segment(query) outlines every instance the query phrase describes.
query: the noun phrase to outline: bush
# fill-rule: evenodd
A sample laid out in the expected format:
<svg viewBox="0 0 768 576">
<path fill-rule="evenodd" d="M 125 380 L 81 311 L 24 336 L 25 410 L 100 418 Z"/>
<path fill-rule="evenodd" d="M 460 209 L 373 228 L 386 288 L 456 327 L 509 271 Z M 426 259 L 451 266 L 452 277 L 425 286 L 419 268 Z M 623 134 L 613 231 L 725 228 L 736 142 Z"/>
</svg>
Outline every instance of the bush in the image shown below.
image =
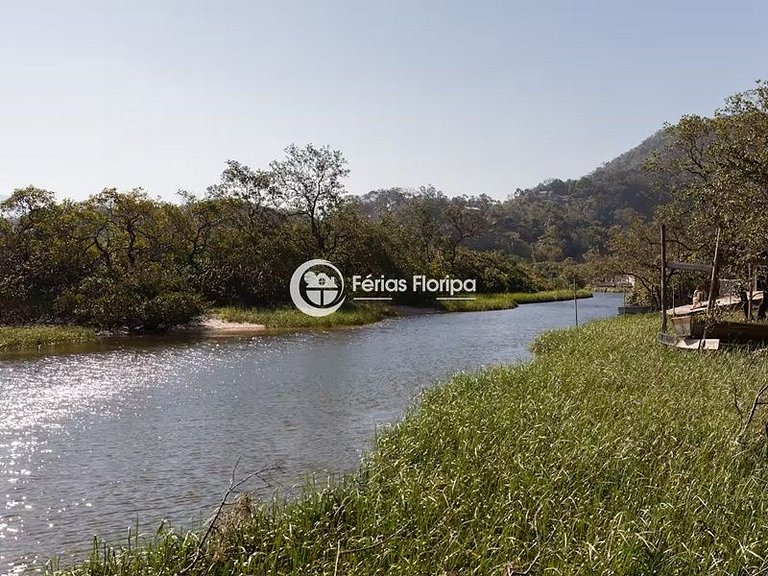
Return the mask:
<svg viewBox="0 0 768 576">
<path fill-rule="evenodd" d="M 197 294 L 180 287 L 181 279 L 173 279 L 158 267 L 151 267 L 139 276 L 131 275 L 119 280 L 97 277 L 88 278 L 80 284 L 77 290 L 66 294 L 57 301 L 57 307 L 61 316 L 71 318 L 81 324 L 110 329 L 125 327 L 132 331 L 157 331 L 188 322 L 204 311 L 204 300 Z"/>
<path fill-rule="evenodd" d="M 515 261 L 498 252 L 478 252 L 467 250 L 462 250 L 454 267 L 454 272 L 453 276 L 466 279 L 471 278 L 477 278 L 477 291 L 481 293 L 530 292 L 539 289 L 526 272 L 519 267 Z"/>
</svg>

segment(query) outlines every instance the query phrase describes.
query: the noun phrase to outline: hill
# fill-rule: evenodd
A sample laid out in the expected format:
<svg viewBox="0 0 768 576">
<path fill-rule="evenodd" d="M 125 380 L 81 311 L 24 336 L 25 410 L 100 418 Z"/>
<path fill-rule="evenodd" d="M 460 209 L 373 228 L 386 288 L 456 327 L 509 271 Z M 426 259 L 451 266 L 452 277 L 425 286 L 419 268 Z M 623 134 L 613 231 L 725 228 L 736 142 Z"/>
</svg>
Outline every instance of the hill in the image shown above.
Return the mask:
<svg viewBox="0 0 768 576">
<path fill-rule="evenodd" d="M 631 149 L 579 179 L 549 179 L 530 189 L 518 190 L 506 201 L 500 204 L 496 228 L 496 238 L 513 237 L 512 251 L 519 256 L 536 260 L 561 260 L 565 258 L 579 259 L 591 248 L 602 247 L 610 226 L 625 224 L 633 215 L 650 216 L 655 207 L 668 200 L 668 193 L 661 177 L 645 169 L 645 162 L 652 153 L 663 153 L 668 137 L 665 131 L 659 131 Z"/>
</svg>

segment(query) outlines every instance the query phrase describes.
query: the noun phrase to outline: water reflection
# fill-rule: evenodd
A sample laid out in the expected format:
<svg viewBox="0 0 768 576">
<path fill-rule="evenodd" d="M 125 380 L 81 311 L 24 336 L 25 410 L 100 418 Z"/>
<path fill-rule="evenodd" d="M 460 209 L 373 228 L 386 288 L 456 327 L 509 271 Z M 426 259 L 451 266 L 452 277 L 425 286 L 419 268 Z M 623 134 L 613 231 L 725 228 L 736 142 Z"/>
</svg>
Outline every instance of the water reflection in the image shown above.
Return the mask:
<svg viewBox="0 0 768 576">
<path fill-rule="evenodd" d="M 243 472 L 278 463 L 282 469 L 268 473 L 270 482 L 287 493 L 309 473 L 323 474 L 353 469 L 377 426 L 396 420 L 420 390 L 454 372 L 526 358 L 531 339 L 540 331 L 573 323 L 572 302 L 526 305 L 511 311 L 424 316 L 388 320 L 374 326 L 323 333 L 300 333 L 269 336 L 187 340 L 137 347 L 133 340 L 75 354 L 0 360 L 0 573 L 27 569 L 58 553 L 65 563 L 82 556 L 95 533 L 117 541 L 138 525 L 151 534 L 162 517 L 185 526 L 197 525 L 216 504 L 240 455 Z M 582 320 L 614 314 L 622 296 L 601 295 L 579 303 L 579 315 Z M 269 488 L 251 485 L 261 495 L 269 494 Z"/>
</svg>

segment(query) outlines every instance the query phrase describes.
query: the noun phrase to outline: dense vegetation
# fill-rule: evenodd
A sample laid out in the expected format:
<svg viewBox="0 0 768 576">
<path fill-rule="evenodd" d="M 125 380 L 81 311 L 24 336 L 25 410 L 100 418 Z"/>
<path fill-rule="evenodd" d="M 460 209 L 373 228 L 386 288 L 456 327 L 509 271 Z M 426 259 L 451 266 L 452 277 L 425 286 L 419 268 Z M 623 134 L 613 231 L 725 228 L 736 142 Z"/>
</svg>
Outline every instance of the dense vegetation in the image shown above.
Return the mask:
<svg viewBox="0 0 768 576">
<path fill-rule="evenodd" d="M 624 317 L 546 335 L 535 345 L 540 357 L 531 363 L 460 376 L 446 385 L 426 392 L 419 406 L 398 425 L 380 436 L 358 472 L 322 492 L 309 491 L 296 501 L 268 503 L 241 500 L 200 547 L 201 534 L 162 533 L 150 544 L 133 541 L 130 548 L 114 553 L 97 547 L 91 559 L 72 573 L 101 575 L 147 573 L 227 574 L 504 574 L 516 573 L 557 574 L 754 574 L 768 566 L 768 502 L 763 495 L 768 476 L 765 442 L 758 424 L 736 443 L 741 421 L 735 402 L 745 411 L 758 385 L 768 379 L 768 364 L 753 354 L 736 351 L 714 355 L 681 353 L 655 344 L 656 318 Z"/>
<path fill-rule="evenodd" d="M 483 196 L 468 199 L 469 204 L 484 216 L 485 223 L 467 243 L 470 247 L 481 250 L 499 250 L 536 264 L 535 269 L 553 269 L 541 263 L 563 262 L 567 260 L 580 261 L 588 251 L 603 248 L 608 240 L 610 228 L 615 225 L 623 225 L 635 218 L 645 219 L 651 216 L 655 208 L 669 199 L 669 182 L 666 174 L 649 171 L 646 166 L 648 160 L 665 148 L 669 137 L 667 131 L 659 131 L 631 150 L 621 155 L 585 176 L 577 179 L 550 179 L 530 189 L 517 189 L 506 200 L 499 202 Z M 400 189 L 372 191 L 364 198 L 364 202 L 376 205 L 401 202 L 406 191 Z M 557 278 L 558 274 L 546 276 Z"/>
<path fill-rule="evenodd" d="M 642 166 L 648 156 L 665 142 L 661 132 L 634 149 L 579 180 L 550 180 L 530 190 L 518 190 L 503 202 L 481 195 L 450 198 L 432 186 L 375 190 L 359 198 L 345 195 L 343 181 L 348 172 L 342 153 L 328 148 L 289 146 L 285 158 L 259 170 L 230 160 L 218 183 L 209 187 L 202 198 L 180 191 L 180 203 L 156 200 L 140 189 L 124 192 L 109 188 L 82 202 L 57 202 L 51 192 L 31 187 L 17 190 L 0 205 L 0 325 L 37 322 L 74 323 L 100 327 L 156 330 L 189 320 L 208 306 L 275 307 L 287 303 L 289 277 L 298 264 L 311 258 L 328 258 L 343 270 L 406 278 L 416 274 L 477 278 L 480 293 L 565 288 L 575 279 L 584 284 L 590 277 L 572 266 L 590 249 L 601 250 L 607 241 L 609 226 L 648 216 L 665 195 L 657 193 L 652 177 Z M 418 294 L 401 296 L 403 303 L 420 303 Z"/>
<path fill-rule="evenodd" d="M 299 264 L 311 258 L 327 258 L 347 272 L 407 278 L 415 274 L 475 278 L 480 292 L 522 291 L 535 289 L 538 282 L 523 270 L 510 255 L 499 251 L 476 251 L 467 246 L 470 239 L 478 238 L 488 226 L 486 199 L 448 198 L 434 189 L 373 193 L 362 199 L 344 196 L 343 179 L 348 172 L 341 152 L 309 145 L 304 148 L 288 147 L 286 160 L 272 162 L 267 170 L 255 170 L 231 160 L 221 178 L 201 199 L 183 192 L 180 204 L 151 199 L 142 189 L 123 193 L 110 188 L 82 202 L 56 202 L 51 192 L 30 187 L 17 190 L 0 205 L 0 325 L 39 322 L 73 323 L 109 328 L 126 326 L 132 329 L 155 330 L 182 323 L 199 314 L 205 306 L 273 307 L 287 302 L 289 278 Z M 419 301 L 419 294 L 404 294 L 404 302 Z"/>
<path fill-rule="evenodd" d="M 669 199 L 667 175 L 650 172 L 646 169 L 646 162 L 665 146 L 668 137 L 665 131 L 661 131 L 648 138 L 639 145 L 583 177 L 573 180 L 550 179 L 531 189 L 517 190 L 513 196 L 499 206 L 500 225 L 512 246 L 512 252 L 537 262 L 560 261 L 569 258 L 579 262 L 589 250 L 602 249 L 606 244 L 611 227 L 625 225 L 635 218 L 645 219 L 651 215 L 656 207 Z"/>
</svg>

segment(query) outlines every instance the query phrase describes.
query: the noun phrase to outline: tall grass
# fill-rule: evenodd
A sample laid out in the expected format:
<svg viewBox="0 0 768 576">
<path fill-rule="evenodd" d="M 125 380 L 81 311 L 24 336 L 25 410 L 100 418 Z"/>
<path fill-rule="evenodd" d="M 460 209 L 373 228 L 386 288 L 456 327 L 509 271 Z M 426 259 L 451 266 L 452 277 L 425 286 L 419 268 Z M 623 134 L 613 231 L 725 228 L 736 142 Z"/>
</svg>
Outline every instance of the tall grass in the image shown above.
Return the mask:
<svg viewBox="0 0 768 576">
<path fill-rule="evenodd" d="M 473 300 L 442 300 L 437 302 L 438 308 L 450 312 L 467 312 L 509 309 L 514 308 L 521 304 L 535 303 L 566 300 L 570 300 L 574 298 L 573 290 L 554 290 L 529 293 L 504 293 L 476 294 Z M 577 291 L 576 298 L 588 298 L 592 297 L 591 291 L 583 289 Z"/>
<path fill-rule="evenodd" d="M 447 312 L 464 312 L 485 311 L 509 309 L 519 306 L 512 293 L 496 293 L 494 294 L 479 294 L 475 295 L 473 300 L 437 300 L 436 304 L 438 308 Z"/>
<path fill-rule="evenodd" d="M 518 304 L 536 303 L 569 300 L 574 299 L 574 292 L 570 289 L 543 291 L 531 293 L 513 293 L 511 295 Z M 580 289 L 575 292 L 578 299 L 591 298 L 593 293 L 587 289 Z"/>
<path fill-rule="evenodd" d="M 534 345 L 539 357 L 529 364 L 489 369 L 476 375 L 460 375 L 441 387 L 429 390 L 401 423 L 382 433 L 357 472 L 332 487 L 308 492 L 294 502 L 240 503 L 195 557 L 199 535 L 162 534 L 150 544 L 126 551 L 99 550 L 72 574 L 177 573 L 192 565 L 187 574 L 503 574 L 518 573 L 565 575 L 620 574 L 754 574 L 768 566 L 768 452 L 765 439 L 754 430 L 744 446 L 733 441 L 740 424 L 733 398 L 744 404 L 768 377 L 768 364 L 762 357 L 742 352 L 687 353 L 655 344 L 656 318 L 624 317 L 545 335 Z"/>
<path fill-rule="evenodd" d="M 392 308 L 383 305 L 373 304 L 354 304 L 342 308 L 330 315 L 318 318 L 307 315 L 295 308 L 262 309 L 229 307 L 215 309 L 214 313 L 224 320 L 231 322 L 240 322 L 264 325 L 268 328 L 280 329 L 303 328 L 328 328 L 338 326 L 351 326 L 369 324 L 397 314 Z"/>
<path fill-rule="evenodd" d="M 29 326 L 0 326 L 0 351 L 13 351 L 42 348 L 58 345 L 98 341 L 98 336 L 93 329 L 75 326 L 37 325 Z"/>
</svg>

